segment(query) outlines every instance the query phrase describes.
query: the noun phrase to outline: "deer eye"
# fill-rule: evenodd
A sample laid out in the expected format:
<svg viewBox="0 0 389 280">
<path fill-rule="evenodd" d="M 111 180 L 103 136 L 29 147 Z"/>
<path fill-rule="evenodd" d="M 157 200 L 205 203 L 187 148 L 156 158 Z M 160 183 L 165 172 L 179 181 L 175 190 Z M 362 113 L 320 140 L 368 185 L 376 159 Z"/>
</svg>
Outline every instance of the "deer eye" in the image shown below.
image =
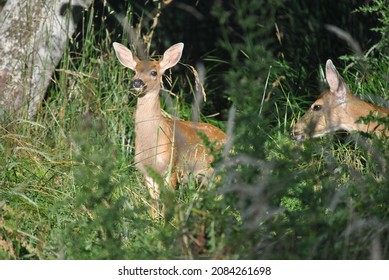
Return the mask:
<svg viewBox="0 0 389 280">
<path fill-rule="evenodd" d="M 313 111 L 320 111 L 322 109 L 322 105 L 317 105 L 317 104 L 313 106 Z"/>
<path fill-rule="evenodd" d="M 157 71 L 154 70 L 150 72 L 150 75 L 154 77 L 158 76 L 157 75 Z"/>
</svg>

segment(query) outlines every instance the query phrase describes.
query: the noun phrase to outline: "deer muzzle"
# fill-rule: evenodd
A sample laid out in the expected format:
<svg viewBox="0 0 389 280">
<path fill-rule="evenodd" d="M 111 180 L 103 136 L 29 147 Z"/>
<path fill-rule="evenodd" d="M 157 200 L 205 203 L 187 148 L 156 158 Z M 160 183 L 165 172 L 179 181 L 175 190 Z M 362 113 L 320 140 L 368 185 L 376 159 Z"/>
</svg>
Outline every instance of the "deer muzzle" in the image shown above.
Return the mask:
<svg viewBox="0 0 389 280">
<path fill-rule="evenodd" d="M 145 86 L 145 83 L 140 79 L 135 79 L 133 82 L 133 89 L 139 91 L 143 90 Z"/>
</svg>

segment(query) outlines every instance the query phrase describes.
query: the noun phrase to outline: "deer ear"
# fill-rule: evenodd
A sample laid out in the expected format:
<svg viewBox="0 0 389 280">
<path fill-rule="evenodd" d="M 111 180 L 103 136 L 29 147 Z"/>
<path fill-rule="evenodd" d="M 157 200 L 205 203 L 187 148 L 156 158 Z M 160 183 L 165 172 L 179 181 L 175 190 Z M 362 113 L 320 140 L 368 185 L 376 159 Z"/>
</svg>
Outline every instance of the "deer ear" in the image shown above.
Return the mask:
<svg viewBox="0 0 389 280">
<path fill-rule="evenodd" d="M 346 94 L 347 90 L 347 87 L 342 78 L 336 69 L 334 65 L 330 59 L 328 59 L 326 63 L 326 78 L 328 83 L 330 87 L 330 91 L 334 93 L 336 97 L 340 98 L 344 98 Z"/>
<path fill-rule="evenodd" d="M 181 57 L 183 51 L 184 45 L 183 43 L 177 43 L 165 51 L 162 58 L 159 63 L 161 71 L 163 72 L 168 69 L 176 65 L 179 61 Z"/>
<path fill-rule="evenodd" d="M 128 48 L 121 44 L 116 42 L 114 42 L 113 45 L 116 55 L 118 59 L 121 63 L 124 66 L 131 69 L 131 70 L 135 70 L 135 68 L 139 60 Z"/>
</svg>

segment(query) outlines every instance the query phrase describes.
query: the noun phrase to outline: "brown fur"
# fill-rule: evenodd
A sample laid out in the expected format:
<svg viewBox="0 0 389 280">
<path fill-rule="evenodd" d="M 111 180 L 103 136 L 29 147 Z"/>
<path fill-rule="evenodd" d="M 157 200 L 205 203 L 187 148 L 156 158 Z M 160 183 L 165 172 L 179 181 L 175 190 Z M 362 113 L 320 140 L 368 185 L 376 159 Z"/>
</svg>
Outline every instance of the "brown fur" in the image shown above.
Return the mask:
<svg viewBox="0 0 389 280">
<path fill-rule="evenodd" d="M 304 116 L 300 118 L 293 128 L 292 135 L 297 141 L 303 141 L 308 138 L 312 138 L 319 137 L 328 133 L 332 133 L 341 130 L 350 132 L 352 131 L 371 132 L 376 134 L 389 136 L 389 130 L 383 125 L 375 122 L 365 123 L 356 123 L 359 119 L 372 113 L 376 117 L 386 117 L 389 113 L 389 108 L 379 107 L 359 99 L 350 92 L 348 87 L 344 82 L 342 78 L 336 70 L 331 60 L 328 60 L 326 66 L 326 77 L 329 84 L 330 88 L 322 93 L 305 114 Z"/>
<path fill-rule="evenodd" d="M 142 81 L 144 85 L 138 89 L 139 93 L 135 116 L 135 163 L 138 169 L 144 174 L 151 197 L 158 203 L 160 196 L 160 187 L 148 172 L 149 167 L 165 178 L 165 183 L 174 189 L 178 181 L 186 180 L 190 173 L 201 180 L 205 180 L 214 173 L 211 164 L 214 159 L 209 154 L 197 132 L 205 134 L 211 143 L 215 142 L 217 146 L 226 143 L 227 136 L 220 129 L 210 124 L 170 119 L 163 116 L 161 111 L 159 94 L 161 87 L 161 79 L 166 69 L 173 67 L 180 59 L 183 47 L 182 42 L 170 47 L 159 61 L 140 61 L 132 52 L 122 45 L 114 42 L 114 47 L 118 58 L 123 65 L 135 71 L 134 81 Z M 155 210 L 159 213 L 159 206 L 157 205 Z M 153 218 L 157 214 L 153 210 Z"/>
</svg>

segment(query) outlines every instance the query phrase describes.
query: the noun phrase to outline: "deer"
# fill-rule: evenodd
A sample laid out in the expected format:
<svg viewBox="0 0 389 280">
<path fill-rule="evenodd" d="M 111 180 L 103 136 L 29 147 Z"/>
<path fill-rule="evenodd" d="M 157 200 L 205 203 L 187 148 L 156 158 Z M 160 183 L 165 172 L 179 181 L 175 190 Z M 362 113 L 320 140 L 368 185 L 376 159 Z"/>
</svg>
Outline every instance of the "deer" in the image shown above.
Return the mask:
<svg viewBox="0 0 389 280">
<path fill-rule="evenodd" d="M 361 117 L 365 117 L 371 115 L 376 118 L 383 118 L 388 116 L 389 112 L 389 108 L 379 107 L 362 100 L 351 93 L 348 86 L 336 69 L 332 61 L 329 58 L 326 63 L 325 71 L 329 89 L 322 92 L 315 102 L 311 106 L 307 112 L 297 121 L 292 130 L 291 135 L 296 141 L 301 142 L 307 139 L 320 137 L 327 134 L 342 131 L 351 132 L 356 131 L 375 134 L 379 137 L 384 136 L 389 137 L 389 129 L 383 124 L 376 121 L 364 122 L 358 121 Z"/>
<path fill-rule="evenodd" d="M 114 42 L 113 46 L 119 62 L 125 67 L 131 69 L 135 73 L 132 79 L 132 88 L 137 96 L 137 102 L 135 110 L 135 154 L 134 159 L 136 167 L 143 175 L 153 203 L 151 204 L 152 218 L 163 216 L 163 204 L 161 212 L 160 205 L 161 185 L 166 185 L 173 191 L 178 183 L 187 181 L 191 173 L 199 182 L 206 183 L 214 172 L 212 165 L 214 159 L 203 140 L 207 138 L 211 144 L 220 149 L 226 143 L 227 137 L 223 131 L 215 126 L 207 123 L 187 121 L 166 117 L 161 108 L 160 97 L 162 78 L 166 70 L 175 66 L 181 58 L 184 46 L 183 42 L 174 44 L 164 52 L 162 57 L 158 61 L 148 60 L 141 60 L 130 50 L 120 43 Z M 155 171 L 164 181 L 155 179 Z"/>
</svg>

